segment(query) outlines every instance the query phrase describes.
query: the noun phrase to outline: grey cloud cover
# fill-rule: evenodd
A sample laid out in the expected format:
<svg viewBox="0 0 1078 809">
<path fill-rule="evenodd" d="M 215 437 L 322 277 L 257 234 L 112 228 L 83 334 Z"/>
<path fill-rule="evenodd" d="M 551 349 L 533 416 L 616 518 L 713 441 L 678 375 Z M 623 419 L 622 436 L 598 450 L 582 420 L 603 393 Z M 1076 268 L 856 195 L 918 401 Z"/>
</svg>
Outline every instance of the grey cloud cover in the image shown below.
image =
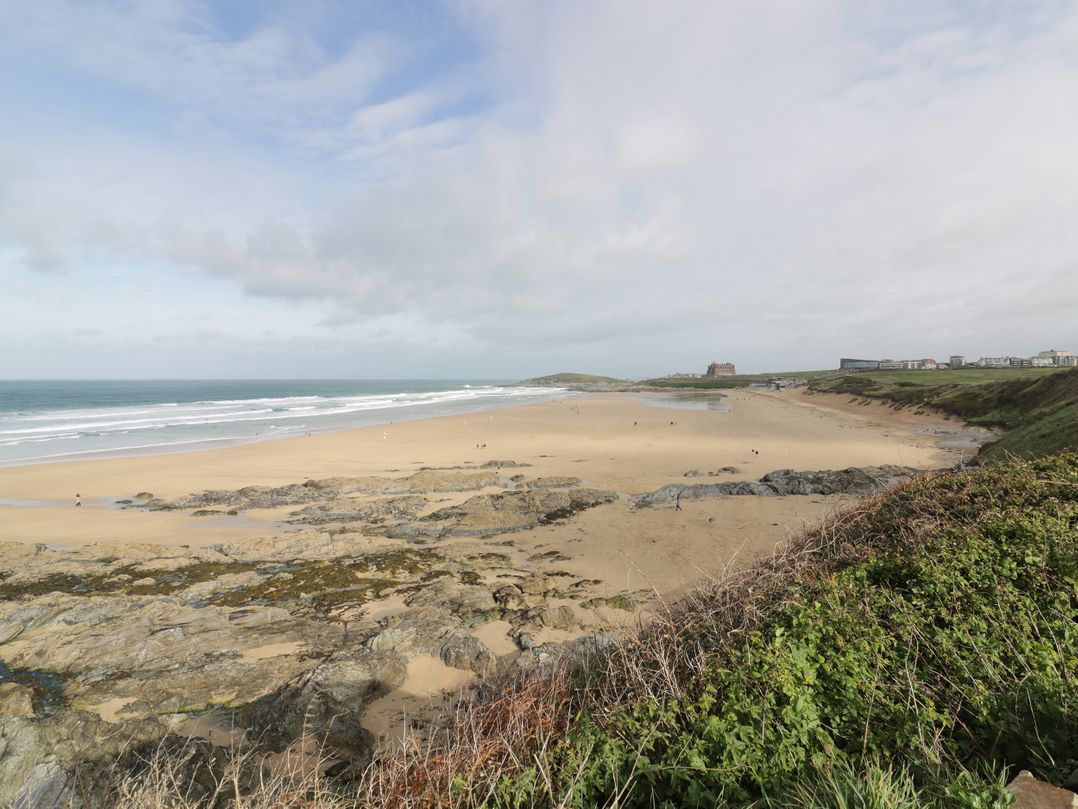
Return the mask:
<svg viewBox="0 0 1078 809">
<path fill-rule="evenodd" d="M 1078 9 L 1073 3 L 1014 5 L 624 2 L 513 4 L 468 2 L 447 9 L 478 45 L 473 59 L 382 98 L 376 88 L 423 56 L 384 32 L 359 32 L 352 46 L 331 54 L 308 35 L 271 22 L 238 40 L 218 36 L 199 23 L 198 6 L 161 3 L 131 14 L 106 5 L 15 7 L 20 59 L 61 58 L 72 68 L 149 95 L 182 112 L 173 131 L 153 136 L 98 120 L 76 134 L 17 126 L 0 148 L 0 271 L 11 277 L 44 269 L 75 275 L 122 264 L 127 278 L 175 273 L 211 307 L 223 284 L 251 322 L 275 322 L 282 376 L 304 375 L 310 350 L 339 358 L 355 348 L 367 362 L 329 375 L 523 375 L 570 368 L 628 375 L 698 369 L 712 359 L 732 359 L 747 369 L 823 367 L 844 355 L 939 356 L 1078 348 L 1078 151 Z M 222 328 L 216 350 L 250 354 L 249 336 Z M 189 363 L 205 362 L 204 337 L 192 337 Z M 286 324 L 279 316 L 293 301 L 305 314 Z M 103 48 L 107 25 L 117 46 Z"/>
</svg>

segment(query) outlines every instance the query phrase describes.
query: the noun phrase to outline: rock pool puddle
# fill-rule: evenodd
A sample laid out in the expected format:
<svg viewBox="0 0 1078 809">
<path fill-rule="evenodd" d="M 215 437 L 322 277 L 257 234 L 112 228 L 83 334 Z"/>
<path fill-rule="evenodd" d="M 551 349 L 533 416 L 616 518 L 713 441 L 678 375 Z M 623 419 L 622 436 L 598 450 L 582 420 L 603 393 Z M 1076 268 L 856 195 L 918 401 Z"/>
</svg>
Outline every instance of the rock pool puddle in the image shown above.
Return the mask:
<svg viewBox="0 0 1078 809">
<path fill-rule="evenodd" d="M 659 394 L 647 396 L 633 396 L 634 400 L 646 406 L 673 409 L 714 411 L 727 413 L 732 411 L 732 406 L 723 395 L 690 393 L 678 393 L 676 394 Z"/>
<path fill-rule="evenodd" d="M 64 693 L 66 686 L 64 679 L 58 674 L 48 671 L 9 667 L 4 661 L 0 660 L 0 684 L 10 682 L 31 688 L 34 711 L 38 716 L 55 714 L 67 705 Z"/>
<path fill-rule="evenodd" d="M 0 507 L 27 508 L 52 508 L 70 505 L 74 502 L 27 499 L 19 499 L 0 497 Z"/>
</svg>

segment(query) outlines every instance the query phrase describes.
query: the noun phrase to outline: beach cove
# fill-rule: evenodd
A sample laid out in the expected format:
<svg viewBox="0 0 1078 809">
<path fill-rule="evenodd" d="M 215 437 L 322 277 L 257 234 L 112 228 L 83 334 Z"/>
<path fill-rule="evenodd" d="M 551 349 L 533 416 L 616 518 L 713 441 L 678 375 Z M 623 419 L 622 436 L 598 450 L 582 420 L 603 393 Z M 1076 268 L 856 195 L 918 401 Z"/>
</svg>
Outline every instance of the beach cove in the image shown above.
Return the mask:
<svg viewBox="0 0 1078 809">
<path fill-rule="evenodd" d="M 541 665 L 578 638 L 599 636 L 631 624 L 656 601 L 770 552 L 793 534 L 824 521 L 848 500 L 917 471 L 949 467 L 972 456 L 984 435 L 940 416 L 851 403 L 845 397 L 738 390 L 721 397 L 582 395 L 492 410 L 172 455 L 150 455 L 0 469 L 0 655 L 26 698 L 25 754 L 2 761 L 9 784 L 61 735 L 76 758 L 109 738 L 155 740 L 169 729 L 221 743 L 255 735 L 282 753 L 305 732 L 353 754 L 438 725 L 445 710 L 476 679 L 515 666 Z M 863 470 L 843 476 L 799 474 L 822 470 Z M 794 477 L 764 477 L 785 468 L 800 473 Z"/>
</svg>

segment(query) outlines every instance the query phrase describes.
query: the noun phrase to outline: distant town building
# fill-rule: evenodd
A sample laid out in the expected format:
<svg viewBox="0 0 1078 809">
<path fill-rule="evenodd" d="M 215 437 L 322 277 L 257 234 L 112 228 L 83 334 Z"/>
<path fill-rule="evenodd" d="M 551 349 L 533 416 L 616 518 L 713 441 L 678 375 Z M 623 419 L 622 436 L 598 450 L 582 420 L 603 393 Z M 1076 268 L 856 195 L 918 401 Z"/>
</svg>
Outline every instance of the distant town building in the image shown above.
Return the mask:
<svg viewBox="0 0 1078 809">
<path fill-rule="evenodd" d="M 1076 365 L 1075 358 L 1071 353 L 1072 352 L 1053 350 L 1042 351 L 1038 353 L 1037 359 L 1045 359 L 1049 360 L 1051 365 L 1058 367 L 1070 367 Z"/>
<path fill-rule="evenodd" d="M 970 367 L 977 367 L 997 369 L 1013 368 L 1078 367 L 1078 357 L 1070 352 L 1053 349 L 1039 352 L 1036 356 L 1028 357 L 1012 356 L 982 357 L 975 362 L 967 362 L 965 355 L 951 355 L 948 362 L 944 363 L 931 358 L 898 360 L 887 358 L 876 360 L 848 358 L 840 358 L 840 370 L 932 370 L 946 368 L 958 369 Z"/>
<path fill-rule="evenodd" d="M 880 366 L 879 360 L 871 360 L 848 358 L 840 358 L 840 370 L 878 370 Z"/>
<path fill-rule="evenodd" d="M 721 376 L 729 376 L 736 375 L 735 364 L 727 362 L 725 363 L 711 362 L 707 368 L 706 372 L 706 376 L 710 377 Z"/>
</svg>

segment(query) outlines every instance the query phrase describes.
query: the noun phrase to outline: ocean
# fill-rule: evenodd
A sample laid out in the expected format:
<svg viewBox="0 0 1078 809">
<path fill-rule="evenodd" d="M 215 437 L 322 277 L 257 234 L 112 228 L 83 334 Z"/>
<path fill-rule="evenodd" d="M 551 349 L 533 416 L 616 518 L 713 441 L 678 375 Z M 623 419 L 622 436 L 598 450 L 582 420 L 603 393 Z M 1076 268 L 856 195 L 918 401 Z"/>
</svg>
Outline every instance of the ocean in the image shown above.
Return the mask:
<svg viewBox="0 0 1078 809">
<path fill-rule="evenodd" d="M 501 380 L 243 380 L 163 381 L 0 381 L 0 466 L 112 456 L 179 452 L 408 420 L 467 413 L 515 404 L 549 400 L 566 394 L 562 389 L 515 387 Z"/>
</svg>

